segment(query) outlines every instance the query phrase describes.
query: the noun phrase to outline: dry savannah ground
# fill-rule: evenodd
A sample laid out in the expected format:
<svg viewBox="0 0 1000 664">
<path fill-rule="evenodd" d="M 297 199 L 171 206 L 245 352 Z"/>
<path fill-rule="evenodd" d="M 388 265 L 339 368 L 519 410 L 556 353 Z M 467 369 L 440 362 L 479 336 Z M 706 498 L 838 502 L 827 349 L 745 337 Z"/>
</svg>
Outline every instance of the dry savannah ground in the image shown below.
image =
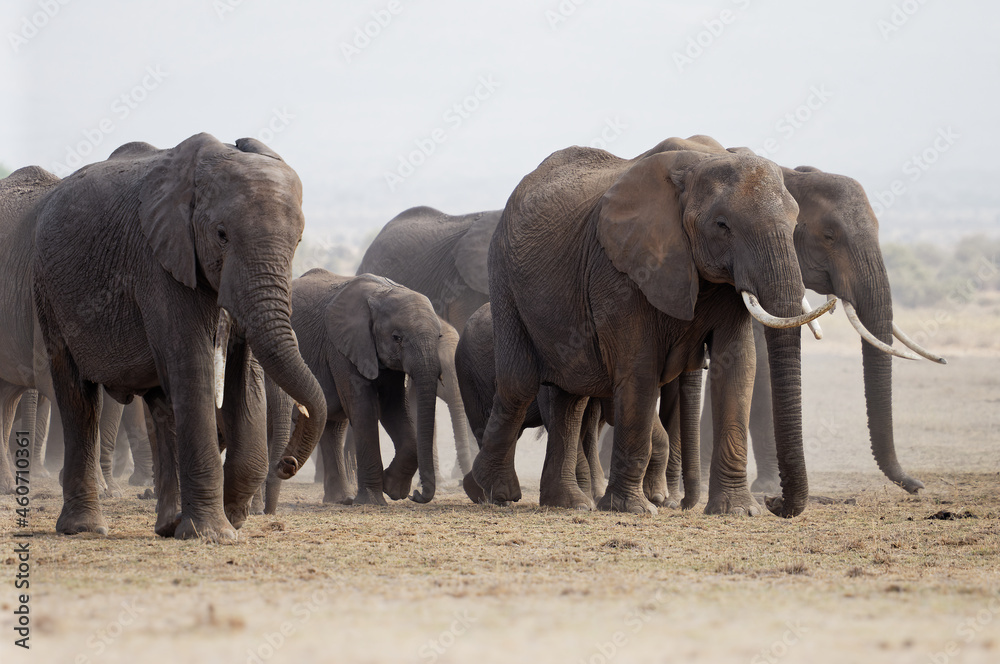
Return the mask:
<svg viewBox="0 0 1000 664">
<path fill-rule="evenodd" d="M 798 519 L 720 517 L 665 509 L 653 517 L 543 509 L 536 506 L 543 442 L 529 434 L 520 442 L 517 463 L 526 496 L 510 509 L 471 505 L 453 482 L 429 506 L 403 501 L 382 509 L 324 506 L 308 466 L 297 481 L 286 485 L 278 515 L 251 517 L 234 546 L 159 539 L 153 534 L 154 504 L 130 496 L 103 502 L 112 529 L 108 537 L 54 535 L 61 493 L 55 480 L 32 481 L 30 588 L 31 650 L 15 648 L 14 500 L 0 498 L 3 662 L 572 662 L 831 662 L 996 663 L 1000 659 L 1000 300 L 982 295 L 976 303 L 897 313 L 900 324 L 949 358 L 948 366 L 894 360 L 896 442 L 902 465 L 927 484 L 920 496 L 909 496 L 879 475 L 868 449 L 858 341 L 841 313 L 821 319 L 828 336 L 820 343 L 804 337 L 804 421 L 813 500 Z M 927 519 L 941 511 L 965 518 Z M 442 466 L 452 466 L 442 442 Z"/>
</svg>

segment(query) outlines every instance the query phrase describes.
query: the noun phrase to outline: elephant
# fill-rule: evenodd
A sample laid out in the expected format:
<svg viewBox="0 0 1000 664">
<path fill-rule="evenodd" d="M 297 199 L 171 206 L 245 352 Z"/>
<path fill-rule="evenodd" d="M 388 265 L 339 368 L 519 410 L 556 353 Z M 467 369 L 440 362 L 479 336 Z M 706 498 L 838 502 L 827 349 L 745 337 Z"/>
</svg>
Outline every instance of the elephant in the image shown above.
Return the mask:
<svg viewBox="0 0 1000 664">
<path fill-rule="evenodd" d="M 50 361 L 52 384 L 65 432 L 64 504 L 55 528 L 61 533 L 107 532 L 94 478 L 98 461 L 98 421 L 102 404 L 101 384 L 113 400 L 126 405 L 137 395 L 143 398 L 155 423 L 157 514 L 155 533 L 167 537 L 232 541 L 247 516 L 251 498 L 268 473 L 263 375 L 264 371 L 304 409 L 278 472 L 290 477 L 316 445 L 327 415 L 323 392 L 301 357 L 290 321 L 291 260 L 304 226 L 300 178 L 280 156 L 256 139 L 246 138 L 229 145 L 204 132 L 162 151 L 147 143 L 129 143 L 115 150 L 106 161 L 87 165 L 50 187 L 31 209 L 35 225 L 34 289 L 36 313 Z M 227 448 L 224 468 L 219 454 L 224 444 Z"/>
<path fill-rule="evenodd" d="M 36 165 L 19 169 L 0 181 L 0 253 L 0 271 L 0 319 L 4 323 L 0 333 L 0 435 L 5 442 L 9 439 L 17 406 L 23 395 L 30 390 L 39 389 L 45 396 L 52 397 L 47 359 L 34 313 L 32 288 L 35 224 L 30 213 L 37 201 L 61 181 L 58 177 Z M 0 456 L 0 494 L 12 493 L 15 489 L 14 478 L 7 455 Z M 34 464 L 33 470 L 42 475 L 44 464 Z M 32 441 L 32 447 L 37 448 L 37 441 Z M 58 421 L 52 423 L 58 429 Z"/>
<path fill-rule="evenodd" d="M 861 337 L 865 396 L 872 451 L 878 466 L 891 481 L 911 493 L 917 493 L 925 485 L 904 471 L 896 456 L 893 432 L 892 406 L 891 355 L 912 360 L 924 358 L 944 365 L 944 359 L 918 345 L 893 323 L 891 290 L 878 240 L 878 221 L 861 184 L 850 177 L 825 172 L 811 166 L 793 168 L 781 167 L 784 185 L 800 207 L 794 234 L 794 242 L 804 286 L 818 293 L 838 298 Z M 750 428 L 757 467 L 757 477 L 751 487 L 753 491 L 777 491 L 779 484 L 769 377 L 759 369 L 767 360 L 767 344 L 762 340 L 763 326 L 754 324 L 755 344 L 758 366 L 751 408 Z M 697 139 L 680 142 L 676 149 L 695 149 L 718 154 L 727 152 L 723 146 L 709 137 L 691 137 Z M 704 417 L 701 440 L 703 461 L 710 454 L 711 422 Z M 906 348 L 900 349 L 891 345 L 894 335 Z"/>
<path fill-rule="evenodd" d="M 124 408 L 114 444 L 112 455 L 113 477 L 118 478 L 130 473 L 127 483 L 132 486 L 147 486 L 152 483 L 153 475 L 151 449 L 147 432 L 143 405 L 141 401 L 135 401 Z M 102 448 L 102 468 L 104 464 L 104 452 Z"/>
<path fill-rule="evenodd" d="M 583 417 L 576 455 L 575 476 L 560 477 L 558 472 L 563 464 L 556 457 L 562 451 L 547 445 L 547 455 L 543 468 L 539 502 L 541 506 L 592 507 L 591 502 L 599 500 L 605 491 L 604 473 L 597 455 L 597 441 L 602 427 L 610 410 L 610 402 L 594 399 L 588 401 Z M 495 358 L 491 306 L 487 302 L 469 318 L 456 350 L 455 363 L 467 416 L 477 443 L 480 444 L 488 422 L 496 390 Z M 528 407 L 518 433 L 519 438 L 526 428 L 548 426 L 553 398 L 549 387 L 543 386 Z M 475 483 L 465 482 L 465 488 L 474 501 L 483 502 L 485 498 L 477 492 Z M 585 496 L 583 503 L 575 503 L 578 489 Z"/>
<path fill-rule="evenodd" d="M 26 391 L 21 397 L 14 416 L 9 441 L 9 449 L 13 455 L 15 448 L 15 431 L 28 431 L 31 449 L 30 454 L 30 472 L 35 478 L 51 476 L 44 464 L 44 459 L 49 425 L 51 414 L 51 402 L 36 390 L 32 389 Z"/>
<path fill-rule="evenodd" d="M 368 274 L 348 278 L 316 267 L 293 282 L 291 321 L 306 363 L 317 378 L 326 396 L 326 425 L 320 440 L 324 465 L 324 503 L 387 505 L 383 493 L 396 501 L 407 496 L 415 473 L 419 467 L 421 488 L 409 497 L 416 502 L 430 502 L 436 491 L 433 443 L 436 392 L 441 373 L 439 346 L 442 333 L 440 321 L 426 297 L 385 278 Z M 350 495 L 343 448 L 348 423 L 354 431 L 357 461 L 357 494 Z M 394 443 L 396 454 L 388 468 L 383 470 L 377 425 L 380 421 Z M 265 511 L 274 511 L 278 491 L 272 487 L 279 477 L 276 473 L 269 478 Z M 405 379 L 411 380 L 415 396 L 415 423 L 407 406 Z M 292 416 L 285 406 L 285 417 Z"/>
<path fill-rule="evenodd" d="M 809 497 L 801 433 L 800 326 L 830 309 L 832 301 L 808 316 L 800 315 L 804 289 L 792 237 L 798 206 L 783 185 L 781 172 L 775 163 L 750 154 L 711 155 L 693 151 L 670 151 L 670 139 L 628 161 L 600 149 L 572 147 L 554 153 L 521 181 L 510 197 L 491 241 L 488 263 L 498 388 L 472 479 L 490 500 L 501 504 L 521 498 L 512 458 L 517 430 L 531 401 L 543 384 L 557 387 L 562 441 L 576 439 L 583 398 L 613 398 L 616 423 L 609 486 L 597 507 L 619 511 L 656 513 L 642 486 L 650 459 L 655 404 L 661 386 L 702 366 L 706 342 L 723 380 L 713 383 L 716 436 L 706 513 L 760 514 L 746 480 L 746 431 L 755 358 L 752 349 L 751 315 L 775 326 L 767 332 L 776 413 L 776 435 L 783 494 L 766 502 L 769 510 L 782 518 L 801 514 Z"/>
<path fill-rule="evenodd" d="M 500 210 L 453 216 L 423 205 L 406 210 L 388 222 L 368 247 L 358 269 L 358 274 L 369 273 L 384 276 L 428 297 L 440 317 L 457 330 L 463 330 L 469 317 L 489 299 L 488 280 L 486 261 L 489 243 L 500 217 Z M 463 476 L 471 470 L 473 451 L 460 394 L 449 386 L 456 382 L 450 370 L 452 362 L 442 357 L 443 382 L 438 394 L 448 405 L 451 416 L 458 462 L 455 469 Z"/>
</svg>

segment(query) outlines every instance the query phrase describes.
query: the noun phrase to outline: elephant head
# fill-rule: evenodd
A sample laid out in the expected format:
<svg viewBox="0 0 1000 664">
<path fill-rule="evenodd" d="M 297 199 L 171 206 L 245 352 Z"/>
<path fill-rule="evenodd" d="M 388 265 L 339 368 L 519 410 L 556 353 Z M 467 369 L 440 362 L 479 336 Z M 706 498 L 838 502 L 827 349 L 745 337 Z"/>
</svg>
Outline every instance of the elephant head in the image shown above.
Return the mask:
<svg viewBox="0 0 1000 664">
<path fill-rule="evenodd" d="M 892 413 L 891 354 L 910 359 L 920 359 L 916 354 L 890 345 L 894 335 L 919 355 L 943 364 L 944 359 L 925 350 L 908 338 L 893 322 L 891 291 L 878 240 L 878 222 L 861 185 L 849 177 L 826 173 L 810 167 L 800 167 L 796 169 L 782 169 L 785 185 L 799 203 L 800 209 L 794 239 L 805 286 L 817 292 L 833 295 L 842 300 L 849 317 L 867 343 L 862 344 L 865 391 L 872 450 L 879 467 L 887 477 L 913 494 L 925 485 L 910 476 L 899 466 L 894 447 Z"/>
<path fill-rule="evenodd" d="M 800 335 L 797 326 L 808 322 L 808 316 L 799 316 L 804 288 L 792 238 L 799 206 L 783 185 L 781 170 L 772 162 L 750 154 L 710 154 L 685 150 L 647 153 L 610 187 L 596 210 L 599 240 L 616 268 L 630 276 L 653 306 L 676 319 L 693 320 L 701 280 L 734 285 L 753 315 L 772 327 L 766 332 L 774 397 L 776 440 L 783 495 L 767 506 L 781 516 L 795 516 L 804 509 L 808 494 L 801 430 Z"/>
<path fill-rule="evenodd" d="M 363 377 L 369 380 L 377 380 L 381 368 L 406 374 L 412 383 L 416 397 L 416 453 L 422 490 L 411 497 L 418 502 L 429 502 L 436 492 L 436 470 L 434 460 L 434 422 L 438 382 L 441 376 L 439 344 L 442 334 L 441 323 L 428 298 L 387 279 L 364 273 L 355 278 L 331 300 L 326 317 L 329 338 L 333 340 L 338 350 L 349 359 Z"/>
<path fill-rule="evenodd" d="M 179 282 L 190 289 L 205 284 L 217 293 L 220 321 L 217 346 L 225 348 L 230 317 L 236 321 L 262 367 L 280 387 L 302 406 L 303 413 L 290 440 L 279 476 L 290 477 L 305 462 L 319 438 L 326 421 L 326 403 L 321 388 L 302 359 L 290 322 L 290 290 L 292 257 L 303 231 L 302 186 L 297 174 L 276 154 L 256 139 L 244 138 L 229 146 L 204 133 L 189 138 L 156 159 L 142 186 L 139 210 L 140 224 L 157 261 Z"/>
</svg>

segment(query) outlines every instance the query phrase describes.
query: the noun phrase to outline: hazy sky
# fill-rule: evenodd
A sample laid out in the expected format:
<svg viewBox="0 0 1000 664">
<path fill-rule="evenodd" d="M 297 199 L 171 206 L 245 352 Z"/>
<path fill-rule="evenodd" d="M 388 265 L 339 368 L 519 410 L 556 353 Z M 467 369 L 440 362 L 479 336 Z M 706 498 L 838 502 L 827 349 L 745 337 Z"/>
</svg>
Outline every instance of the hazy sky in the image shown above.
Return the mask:
<svg viewBox="0 0 1000 664">
<path fill-rule="evenodd" d="M 632 157 L 667 137 L 706 133 L 729 145 L 747 145 L 788 166 L 807 164 L 859 178 L 884 219 L 938 205 L 964 205 L 988 225 L 997 223 L 996 195 L 1000 66 L 1000 10 L 996 3 L 901 0 L 798 1 L 722 0 L 711 2 L 576 0 L 479 2 L 383 0 L 352 2 L 237 0 L 106 1 L 4 0 L 1 18 L 0 72 L 5 93 L 0 115 L 0 161 L 10 168 L 35 163 L 55 171 L 102 159 L 121 143 L 140 139 L 167 148 L 202 130 L 230 142 L 245 135 L 261 137 L 298 171 L 303 181 L 309 234 L 360 236 L 409 206 L 427 204 L 455 213 L 502 207 L 515 184 L 552 151 L 574 144 L 600 144 L 620 156 Z"/>
</svg>

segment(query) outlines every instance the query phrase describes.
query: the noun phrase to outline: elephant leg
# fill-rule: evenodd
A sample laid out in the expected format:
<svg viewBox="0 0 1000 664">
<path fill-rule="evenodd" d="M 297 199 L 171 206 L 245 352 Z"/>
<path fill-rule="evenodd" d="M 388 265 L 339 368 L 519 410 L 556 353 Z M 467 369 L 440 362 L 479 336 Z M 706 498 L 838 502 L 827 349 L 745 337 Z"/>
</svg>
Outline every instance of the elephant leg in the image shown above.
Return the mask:
<svg viewBox="0 0 1000 664">
<path fill-rule="evenodd" d="M 352 385 L 349 404 L 346 404 L 351 426 L 353 430 L 356 449 L 358 469 L 358 489 L 353 505 L 387 505 L 383 492 L 383 469 L 378 430 L 378 395 L 375 386 L 366 380 L 362 385 L 362 379 L 355 379 L 356 383 Z M 416 469 L 415 461 L 410 477 Z"/>
<path fill-rule="evenodd" d="M 47 445 L 51 412 L 51 401 L 39 392 L 37 399 L 37 405 L 34 434 L 32 445 L 31 470 L 33 476 L 44 478 L 50 477 L 50 473 L 44 462 Z"/>
<path fill-rule="evenodd" d="M 412 386 L 407 390 L 414 398 L 404 401 L 401 381 L 390 380 L 379 386 L 380 422 L 393 442 L 396 454 L 384 472 L 384 491 L 394 500 L 399 500 L 407 497 L 413 482 L 413 478 L 418 468 L 415 402 L 416 393 Z M 437 460 L 435 443 L 434 461 L 435 469 L 440 467 Z"/>
<path fill-rule="evenodd" d="M 441 383 L 438 388 L 438 396 L 447 403 L 454 436 L 456 456 L 456 463 L 451 472 L 451 479 L 459 479 L 471 471 L 473 461 L 475 454 L 471 449 L 470 436 L 471 429 L 465 414 L 465 408 L 462 399 L 454 359 L 454 347 L 449 354 L 443 352 L 441 360 Z"/>
<path fill-rule="evenodd" d="M 236 530 L 241 527 L 249 514 L 252 500 L 267 479 L 269 460 L 267 445 L 266 406 L 263 370 L 253 357 L 245 343 L 231 342 L 226 365 L 225 392 L 222 408 L 218 412 L 227 445 L 225 463 L 223 469 L 223 506 L 228 521 Z"/>
<path fill-rule="evenodd" d="M 324 495 L 323 502 L 347 505 L 353 504 L 355 496 L 354 487 L 348 486 L 348 474 L 345 466 L 344 447 L 348 425 L 346 420 L 340 421 L 329 421 L 320 439 L 319 445 L 323 447 L 323 456 L 325 460 Z"/>
<path fill-rule="evenodd" d="M 604 479 L 607 480 L 610 476 L 610 468 L 613 448 L 614 434 L 614 426 L 607 426 L 601 434 L 599 442 L 599 460 L 604 473 Z"/>
<path fill-rule="evenodd" d="M 581 432 L 578 441 L 576 458 L 577 460 L 575 472 L 577 485 L 579 489 L 593 500 L 593 489 L 591 483 L 591 479 L 590 466 L 584 450 L 584 434 L 583 424 L 581 424 Z M 596 500 L 594 504 L 596 507 Z"/>
<path fill-rule="evenodd" d="M 653 421 L 656 416 L 655 404 L 658 391 L 654 384 L 640 385 L 644 381 L 636 380 L 618 386 L 615 391 L 614 404 L 615 415 L 614 442 L 611 461 L 611 475 L 606 493 L 598 505 L 598 509 L 638 513 L 657 513 L 657 507 L 647 499 L 643 490 L 643 482 L 652 452 L 651 448 Z M 636 376 L 640 376 L 641 372 L 635 371 Z"/>
<path fill-rule="evenodd" d="M 181 520 L 181 503 L 176 450 L 176 433 L 173 408 L 161 389 L 158 388 L 147 393 L 144 397 L 149 413 L 147 421 L 154 466 L 154 484 L 157 501 L 157 520 L 154 528 L 156 533 L 163 537 L 173 537 Z"/>
<path fill-rule="evenodd" d="M 113 477 L 113 461 L 116 442 L 124 407 L 105 393 L 103 397 L 103 402 L 100 419 L 100 466 L 101 476 L 97 479 L 104 482 L 102 497 L 109 498 L 120 498 L 124 493 Z"/>
<path fill-rule="evenodd" d="M 593 498 L 581 490 L 577 478 L 577 467 L 582 419 L 589 398 L 570 394 L 558 388 L 551 387 L 546 390 L 549 394 L 546 422 L 548 434 L 545 458 L 541 475 L 539 505 L 544 506 L 588 510 L 594 507 Z"/>
<path fill-rule="evenodd" d="M 700 501 L 701 482 L 700 447 L 700 430 L 703 371 L 702 369 L 681 374 L 679 391 L 680 413 L 681 464 L 684 487 L 684 496 L 681 502 L 681 509 L 690 509 Z"/>
<path fill-rule="evenodd" d="M 147 486 L 152 482 L 153 474 L 153 468 L 152 453 L 146 424 L 145 409 L 143 403 L 137 403 L 127 409 L 124 417 L 134 469 L 128 481 L 129 485 L 136 486 Z"/>
<path fill-rule="evenodd" d="M 50 473 L 60 473 L 64 465 L 65 443 L 65 437 L 61 415 L 54 411 L 50 424 L 46 444 L 44 465 Z"/>
<path fill-rule="evenodd" d="M 324 463 L 321 449 L 318 445 L 313 454 L 313 457 L 316 467 L 313 480 L 316 483 L 322 483 L 324 480 Z"/>
<path fill-rule="evenodd" d="M 344 454 L 346 477 L 346 486 L 348 493 L 356 496 L 359 485 L 358 478 L 358 465 L 357 446 L 356 439 L 351 428 L 348 426 L 344 449 Z"/>
<path fill-rule="evenodd" d="M 758 330 L 758 324 L 754 323 L 754 339 L 757 365 L 755 373 L 750 413 L 750 436 L 758 475 L 751 486 L 751 492 L 781 493 L 774 428 L 771 385 L 766 339 L 762 328 Z"/>
<path fill-rule="evenodd" d="M 148 498 L 157 496 L 158 482 L 159 463 L 156 428 L 157 426 L 148 400 L 143 398 L 143 413 L 150 451 L 152 471 L 152 480 L 153 488 L 140 495 L 141 498 Z"/>
<path fill-rule="evenodd" d="M 56 526 L 57 533 L 74 534 L 87 531 L 106 534 L 108 529 L 100 505 L 96 479 L 99 473 L 99 420 L 102 409 L 102 389 L 99 385 L 82 379 L 75 363 L 67 348 L 58 341 L 49 341 L 49 349 L 53 386 L 64 427 L 65 455 L 63 486 L 64 501 Z"/>
<path fill-rule="evenodd" d="M 590 399 L 585 410 L 581 430 L 581 446 L 584 458 L 587 463 L 589 494 L 596 503 L 604 493 L 606 486 L 605 476 L 599 456 L 598 448 L 603 416 L 600 401 L 596 399 Z"/>
<path fill-rule="evenodd" d="M 25 391 L 23 387 L 0 381 L 0 436 L 2 434 L 3 448 L 0 452 L 0 495 L 11 494 L 15 492 L 16 486 L 15 479 L 8 452 L 8 447 L 18 403 Z"/>
<path fill-rule="evenodd" d="M 678 508 L 680 499 L 679 478 L 675 486 L 668 488 L 666 473 L 669 457 L 674 454 L 674 447 L 679 447 L 679 436 L 668 434 L 658 417 L 654 417 L 651 423 L 650 459 L 643 477 L 643 493 L 650 502 L 659 507 Z M 678 448 L 676 456 L 680 457 Z M 679 458 L 677 470 L 679 475 Z M 676 421 L 670 423 L 676 426 Z"/>
<path fill-rule="evenodd" d="M 270 380 L 265 377 L 265 394 L 267 402 L 267 428 L 269 461 L 267 478 L 263 493 L 263 510 L 265 514 L 275 514 L 280 494 L 281 480 L 277 475 L 277 466 L 290 439 L 291 431 L 292 415 L 294 410 L 294 401 L 282 390 Z"/>
<path fill-rule="evenodd" d="M 760 507 L 749 491 L 746 474 L 747 458 L 747 440 L 750 404 L 756 360 L 754 354 L 752 328 L 748 323 L 735 329 L 717 329 L 714 334 L 712 356 L 723 360 L 710 363 L 714 440 L 708 499 L 705 514 L 759 515 Z"/>
<path fill-rule="evenodd" d="M 129 435 L 123 421 L 119 427 L 115 444 L 114 449 L 112 469 L 114 478 L 119 478 L 134 471 L 134 464 L 131 453 Z"/>
<path fill-rule="evenodd" d="M 705 385 L 700 426 L 700 453 L 702 480 L 706 485 L 709 481 L 713 454 L 714 436 L 712 392 L 712 382 L 711 371 L 709 371 L 704 379 Z"/>
</svg>

